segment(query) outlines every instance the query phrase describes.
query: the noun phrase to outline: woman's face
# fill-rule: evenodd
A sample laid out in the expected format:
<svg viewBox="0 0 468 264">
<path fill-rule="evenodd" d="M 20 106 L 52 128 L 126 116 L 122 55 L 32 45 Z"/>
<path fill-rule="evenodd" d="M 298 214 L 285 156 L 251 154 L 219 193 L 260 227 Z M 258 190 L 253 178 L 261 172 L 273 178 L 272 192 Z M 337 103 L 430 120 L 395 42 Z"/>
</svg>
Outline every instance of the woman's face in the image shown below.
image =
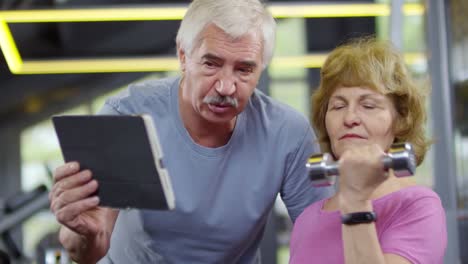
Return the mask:
<svg viewBox="0 0 468 264">
<path fill-rule="evenodd" d="M 340 86 L 335 90 L 330 99 L 328 104 L 325 121 L 326 128 L 330 141 L 331 149 L 337 160 L 346 149 L 365 144 L 377 144 L 386 152 L 394 141 L 393 124 L 397 115 L 393 102 L 390 98 L 376 91 L 363 87 L 344 87 Z"/>
</svg>

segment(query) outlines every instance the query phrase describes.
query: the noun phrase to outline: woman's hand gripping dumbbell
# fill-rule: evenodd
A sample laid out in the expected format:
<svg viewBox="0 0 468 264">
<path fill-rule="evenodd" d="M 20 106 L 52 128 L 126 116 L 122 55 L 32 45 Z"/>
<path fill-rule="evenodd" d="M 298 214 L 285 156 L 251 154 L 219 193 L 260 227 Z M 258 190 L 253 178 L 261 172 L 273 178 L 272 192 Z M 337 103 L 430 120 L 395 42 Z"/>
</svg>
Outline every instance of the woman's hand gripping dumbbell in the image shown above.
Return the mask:
<svg viewBox="0 0 468 264">
<path fill-rule="evenodd" d="M 393 169 L 395 176 L 400 177 L 412 176 L 414 174 L 416 167 L 416 161 L 413 149 L 410 143 L 394 143 L 391 147 L 386 155 L 382 159 L 384 169 L 387 171 L 389 169 Z M 333 185 L 335 181 L 335 177 L 339 175 L 339 171 L 337 163 L 333 159 L 333 157 L 328 153 L 313 155 L 308 159 L 308 161 L 306 165 L 309 177 L 314 187 L 327 186 Z"/>
</svg>

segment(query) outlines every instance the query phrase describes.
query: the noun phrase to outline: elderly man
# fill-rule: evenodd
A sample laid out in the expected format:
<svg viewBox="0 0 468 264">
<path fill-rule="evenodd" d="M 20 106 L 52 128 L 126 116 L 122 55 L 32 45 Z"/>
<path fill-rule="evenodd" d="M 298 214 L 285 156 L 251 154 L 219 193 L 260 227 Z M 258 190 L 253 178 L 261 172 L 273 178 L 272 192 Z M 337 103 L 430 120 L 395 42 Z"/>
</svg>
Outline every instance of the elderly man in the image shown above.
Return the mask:
<svg viewBox="0 0 468 264">
<path fill-rule="evenodd" d="M 306 206 L 329 195 L 330 189 L 311 187 L 306 176 L 305 165 L 308 156 L 319 149 L 314 145 L 315 137 L 306 119 L 291 108 L 272 99 L 255 89 L 262 71 L 271 59 L 274 47 L 276 25 L 272 16 L 258 0 L 193 0 L 181 24 L 177 37 L 177 50 L 182 76 L 167 79 L 147 81 L 132 85 L 122 93 L 107 100 L 101 114 L 150 114 L 157 126 L 165 156 L 165 164 L 170 174 L 176 198 L 176 209 L 172 211 L 128 210 L 122 211 L 99 207 L 99 198 L 92 195 L 99 188 L 90 170 L 80 170 L 78 162 L 71 162 L 57 168 L 54 174 L 55 183 L 50 196 L 52 210 L 61 224 L 60 240 L 75 261 L 82 263 L 191 263 L 259 263 L 258 247 L 268 215 L 279 192 L 293 221 Z"/>
</svg>

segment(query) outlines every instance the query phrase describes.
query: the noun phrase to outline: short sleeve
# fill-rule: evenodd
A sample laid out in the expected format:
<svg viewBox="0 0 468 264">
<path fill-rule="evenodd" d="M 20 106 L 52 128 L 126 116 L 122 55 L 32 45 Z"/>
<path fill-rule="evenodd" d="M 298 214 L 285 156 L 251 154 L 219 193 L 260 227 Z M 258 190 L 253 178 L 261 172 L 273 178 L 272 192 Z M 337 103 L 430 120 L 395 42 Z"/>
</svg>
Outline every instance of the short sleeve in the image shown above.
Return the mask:
<svg viewBox="0 0 468 264">
<path fill-rule="evenodd" d="M 287 208 L 291 219 L 293 223 L 306 207 L 314 202 L 321 200 L 332 195 L 333 191 L 332 187 L 313 187 L 307 176 L 306 165 L 305 167 L 308 158 L 311 154 L 319 152 L 318 145 L 314 144 L 315 136 L 310 127 L 308 125 L 304 135 L 296 149 L 296 151 L 290 154 L 287 160 L 286 173 L 281 190 L 281 197 Z"/>
<path fill-rule="evenodd" d="M 382 251 L 387 254 L 389 253 L 398 255 L 407 259 L 414 264 L 442 264 L 447 242 L 446 217 L 440 200 L 434 193 L 434 196 L 424 196 L 411 203 L 399 214 L 394 216 L 395 218 L 392 223 L 382 234 L 380 240 Z"/>
<path fill-rule="evenodd" d="M 100 115 L 121 115 L 121 113 L 116 110 L 115 107 L 111 106 L 110 104 L 106 102 L 103 106 L 98 112 L 97 114 Z"/>
</svg>

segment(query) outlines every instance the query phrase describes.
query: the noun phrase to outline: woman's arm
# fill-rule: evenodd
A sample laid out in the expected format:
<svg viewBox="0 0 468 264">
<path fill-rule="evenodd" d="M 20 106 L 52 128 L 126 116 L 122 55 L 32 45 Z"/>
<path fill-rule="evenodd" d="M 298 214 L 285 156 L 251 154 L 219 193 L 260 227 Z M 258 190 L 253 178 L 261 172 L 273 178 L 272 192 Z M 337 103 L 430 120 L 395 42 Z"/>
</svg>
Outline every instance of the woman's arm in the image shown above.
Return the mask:
<svg viewBox="0 0 468 264">
<path fill-rule="evenodd" d="M 370 223 L 352 224 L 353 225 L 342 224 L 342 234 L 345 262 L 347 264 L 380 264 L 378 263 L 387 264 L 406 264 L 411 263 L 403 257 L 393 254 L 383 254 L 377 234 L 376 226 L 374 222 L 368 222 Z M 356 212 L 369 212 L 373 210 L 371 201 L 360 202 L 340 201 L 340 205 L 342 214 L 346 214 Z"/>
<path fill-rule="evenodd" d="M 348 150 L 344 152 L 339 161 L 339 166 L 340 174 L 339 178 L 338 205 L 342 215 L 359 212 L 373 212 L 371 199 L 375 198 L 377 189 L 382 190 L 384 194 L 388 185 L 389 177 L 384 171 L 382 160 L 384 154 L 378 145 L 369 145 Z M 378 264 L 390 264 L 410 263 L 406 259 L 396 256 L 386 256 L 383 252 L 377 234 L 376 226 L 374 222 L 366 222 L 368 223 L 350 224 L 342 224 L 342 234 L 345 262 L 348 264 L 363 264 L 367 263 Z"/>
</svg>

